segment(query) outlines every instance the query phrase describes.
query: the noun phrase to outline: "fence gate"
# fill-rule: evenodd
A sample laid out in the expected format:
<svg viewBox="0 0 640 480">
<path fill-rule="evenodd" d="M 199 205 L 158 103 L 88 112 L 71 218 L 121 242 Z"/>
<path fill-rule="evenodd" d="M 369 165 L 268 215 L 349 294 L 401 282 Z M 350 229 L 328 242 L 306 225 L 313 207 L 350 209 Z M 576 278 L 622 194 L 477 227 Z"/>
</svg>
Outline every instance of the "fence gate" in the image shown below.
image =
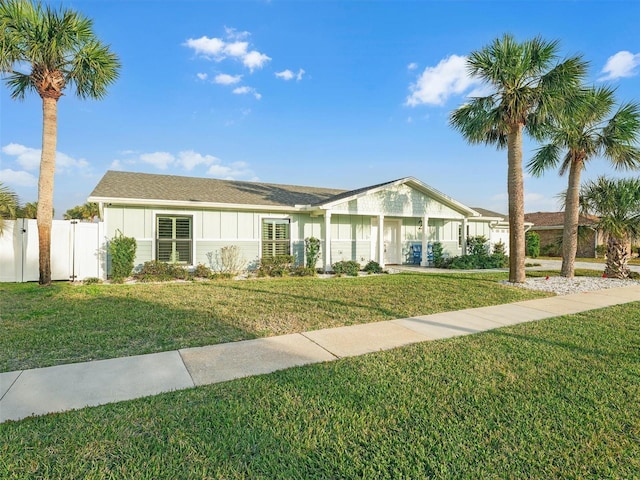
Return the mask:
<svg viewBox="0 0 640 480">
<path fill-rule="evenodd" d="M 91 223 L 74 220 L 53 220 L 51 235 L 51 268 L 52 280 L 82 280 L 89 277 L 103 278 L 104 246 L 103 223 Z M 30 219 L 5 220 L 4 232 L 0 237 L 0 282 L 18 282 L 39 281 L 39 250 L 37 221 Z"/>
</svg>

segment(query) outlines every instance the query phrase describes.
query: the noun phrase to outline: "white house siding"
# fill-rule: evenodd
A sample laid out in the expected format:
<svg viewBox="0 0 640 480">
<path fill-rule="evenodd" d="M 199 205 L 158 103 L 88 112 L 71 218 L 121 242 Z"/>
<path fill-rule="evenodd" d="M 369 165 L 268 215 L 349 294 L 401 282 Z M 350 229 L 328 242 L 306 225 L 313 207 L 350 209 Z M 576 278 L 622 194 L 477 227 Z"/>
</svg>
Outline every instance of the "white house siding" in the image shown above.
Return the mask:
<svg viewBox="0 0 640 480">
<path fill-rule="evenodd" d="M 439 217 L 462 218 L 463 214 L 453 209 L 415 189 L 403 184 L 392 187 L 332 206 L 332 211 L 356 214 L 375 214 L 379 212 L 389 216 L 410 217 L 421 217 L 425 215 Z"/>
</svg>

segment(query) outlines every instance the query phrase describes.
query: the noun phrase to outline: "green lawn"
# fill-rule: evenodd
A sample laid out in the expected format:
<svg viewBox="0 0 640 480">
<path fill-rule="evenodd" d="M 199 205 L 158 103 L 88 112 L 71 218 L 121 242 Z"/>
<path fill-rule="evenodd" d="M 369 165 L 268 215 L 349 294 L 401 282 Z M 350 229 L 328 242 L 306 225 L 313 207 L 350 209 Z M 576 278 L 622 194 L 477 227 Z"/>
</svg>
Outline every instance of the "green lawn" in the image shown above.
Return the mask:
<svg viewBox="0 0 640 480">
<path fill-rule="evenodd" d="M 603 258 L 580 257 L 576 258 L 576 262 L 584 262 L 604 265 L 607 261 Z M 632 258 L 628 259 L 629 265 L 640 265 L 640 258 Z M 551 260 L 555 260 L 560 261 L 563 259 L 560 257 L 546 257 L 537 257 L 538 259 Z M 535 262 L 536 259 L 533 259 L 532 262 Z"/>
<path fill-rule="evenodd" d="M 640 351 L 637 344 L 640 333 L 640 302 L 408 347 L 127 402 L 0 424 L 0 479 L 134 478 L 139 479 L 303 479 L 542 478 L 546 479 L 591 478 L 631 479 L 640 476 Z"/>
<path fill-rule="evenodd" d="M 162 351 L 331 327 L 399 318 L 539 298 L 548 294 L 499 285 L 498 280 L 508 278 L 506 273 L 458 274 L 402 274 L 367 277 L 326 279 L 300 278 L 153 284 L 113 285 L 71 285 L 63 282 L 46 289 L 34 284 L 0 284 L 0 371 L 7 371 Z"/>
</svg>

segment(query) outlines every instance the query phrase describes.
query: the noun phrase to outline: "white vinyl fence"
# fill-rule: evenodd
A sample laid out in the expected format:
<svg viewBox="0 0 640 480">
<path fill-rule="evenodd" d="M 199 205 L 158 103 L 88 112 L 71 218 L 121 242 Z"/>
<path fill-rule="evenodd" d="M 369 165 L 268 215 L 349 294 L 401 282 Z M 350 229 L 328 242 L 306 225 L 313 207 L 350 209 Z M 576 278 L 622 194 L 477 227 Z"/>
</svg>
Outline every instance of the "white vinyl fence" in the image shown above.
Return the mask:
<svg viewBox="0 0 640 480">
<path fill-rule="evenodd" d="M 103 234 L 103 223 L 91 223 L 74 220 L 53 220 L 51 236 L 51 262 L 52 280 L 80 281 L 89 277 L 104 278 L 104 248 L 106 241 Z M 37 221 L 30 219 L 19 219 L 15 220 L 5 220 L 4 231 L 0 238 L 0 282 L 26 282 L 39 280 L 39 249 Z"/>
</svg>

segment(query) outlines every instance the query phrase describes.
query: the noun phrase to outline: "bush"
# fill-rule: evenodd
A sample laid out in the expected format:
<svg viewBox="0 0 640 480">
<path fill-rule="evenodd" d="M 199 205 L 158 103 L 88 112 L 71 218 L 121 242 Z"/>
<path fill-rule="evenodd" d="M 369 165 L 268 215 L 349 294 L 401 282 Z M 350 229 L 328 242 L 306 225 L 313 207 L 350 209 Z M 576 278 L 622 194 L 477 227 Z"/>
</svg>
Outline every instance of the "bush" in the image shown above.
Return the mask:
<svg viewBox="0 0 640 480">
<path fill-rule="evenodd" d="M 360 264 L 355 261 L 341 261 L 333 264 L 332 267 L 334 273 L 339 276 L 343 275 L 352 276 L 358 276 L 360 269 Z"/>
<path fill-rule="evenodd" d="M 306 268 L 310 268 L 315 269 L 318 260 L 320 256 L 321 242 L 320 240 L 314 237 L 309 237 L 305 239 L 305 244 Z"/>
<path fill-rule="evenodd" d="M 190 274 L 186 269 L 178 265 L 156 261 L 158 260 L 144 262 L 142 269 L 133 276 L 140 282 L 168 281 L 180 279 L 190 279 Z"/>
<path fill-rule="evenodd" d="M 134 238 L 124 236 L 119 230 L 109 243 L 109 252 L 111 256 L 111 280 L 115 283 L 121 283 L 125 278 L 129 277 L 133 270 L 137 244 Z"/>
<path fill-rule="evenodd" d="M 203 264 L 198 264 L 192 273 L 193 277 L 198 278 L 210 278 L 212 274 L 212 272 L 210 268 Z"/>
<path fill-rule="evenodd" d="M 502 254 L 493 254 L 491 255 L 465 255 L 452 258 L 446 265 L 440 268 L 461 269 L 485 269 L 506 268 L 508 265 L 508 257 Z"/>
<path fill-rule="evenodd" d="M 488 239 L 483 235 L 478 236 L 474 236 L 467 239 L 467 253 L 470 255 L 488 255 Z"/>
<path fill-rule="evenodd" d="M 598 258 L 603 258 L 606 256 L 607 246 L 604 244 L 598 244 L 595 249 L 597 259 Z"/>
<path fill-rule="evenodd" d="M 293 269 L 294 259 L 293 255 L 280 255 L 276 256 L 269 256 L 261 258 L 259 267 L 257 271 L 258 276 L 280 277 L 287 276 L 292 273 Z"/>
<path fill-rule="evenodd" d="M 292 270 L 291 274 L 294 276 L 298 276 L 302 277 L 307 276 L 317 276 L 317 270 L 314 268 L 300 265 L 292 269 Z"/>
<path fill-rule="evenodd" d="M 432 246 L 433 260 L 435 268 L 446 268 L 444 266 L 446 262 L 442 245 L 440 242 L 435 242 Z"/>
<path fill-rule="evenodd" d="M 493 249 L 492 253 L 495 254 L 507 255 L 506 248 L 505 244 L 501 241 L 499 241 L 493 245 Z"/>
<path fill-rule="evenodd" d="M 531 231 L 527 231 L 525 238 L 525 251 L 527 256 L 531 258 L 537 258 L 540 254 L 540 237 L 538 233 Z"/>
<path fill-rule="evenodd" d="M 372 260 L 367 263 L 363 269 L 366 273 L 371 274 L 378 274 L 383 272 L 383 270 L 379 263 L 375 261 Z"/>
<path fill-rule="evenodd" d="M 240 248 L 236 245 L 231 245 L 220 248 L 220 256 L 221 272 L 236 275 L 244 269 L 245 261 L 241 254 Z"/>
<path fill-rule="evenodd" d="M 82 280 L 83 285 L 86 285 L 99 284 L 103 283 L 101 279 L 97 277 L 88 277 Z"/>
</svg>

